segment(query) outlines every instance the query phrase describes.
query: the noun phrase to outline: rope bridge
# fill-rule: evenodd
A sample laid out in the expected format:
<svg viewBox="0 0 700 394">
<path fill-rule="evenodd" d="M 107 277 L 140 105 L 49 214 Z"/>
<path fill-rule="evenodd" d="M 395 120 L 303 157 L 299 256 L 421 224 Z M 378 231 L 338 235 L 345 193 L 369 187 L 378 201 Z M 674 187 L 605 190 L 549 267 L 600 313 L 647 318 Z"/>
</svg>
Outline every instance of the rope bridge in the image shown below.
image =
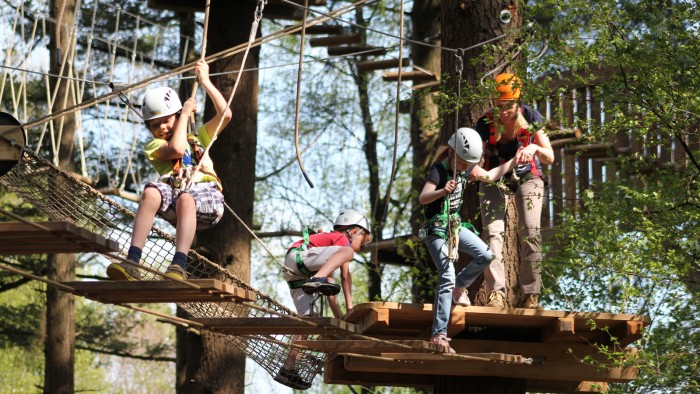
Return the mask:
<svg viewBox="0 0 700 394">
<path fill-rule="evenodd" d="M 50 220 L 67 222 L 119 243 L 119 255 L 125 257 L 130 243 L 131 231 L 135 214 L 94 189 L 55 167 L 52 163 L 36 155 L 28 149 L 22 149 L 20 161 L 5 175 L 0 177 L 0 183 L 44 213 Z M 225 302 L 190 302 L 177 304 L 195 318 L 277 318 L 287 316 L 293 320 L 297 315 L 282 305 L 254 288 L 224 268 L 191 250 L 188 257 L 188 277 L 201 279 L 212 278 L 255 292 L 256 300 L 249 303 Z M 244 352 L 247 356 L 273 375 L 282 367 L 293 345 L 294 336 L 289 334 L 236 336 L 215 333 Z M 175 238 L 154 227 L 146 242 L 142 264 L 148 269 L 165 272 L 175 251 Z M 301 378 L 309 383 L 321 371 L 328 355 L 324 353 L 296 348 L 300 353 L 296 368 Z M 144 280 L 160 280 L 161 276 L 142 270 Z"/>
</svg>

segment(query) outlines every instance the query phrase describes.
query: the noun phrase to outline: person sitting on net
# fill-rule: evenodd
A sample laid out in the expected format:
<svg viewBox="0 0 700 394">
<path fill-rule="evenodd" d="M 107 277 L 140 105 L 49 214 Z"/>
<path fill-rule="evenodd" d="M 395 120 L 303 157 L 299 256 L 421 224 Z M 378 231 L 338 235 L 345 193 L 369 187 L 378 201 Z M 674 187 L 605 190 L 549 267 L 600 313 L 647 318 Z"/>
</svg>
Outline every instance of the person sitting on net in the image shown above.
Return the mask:
<svg viewBox="0 0 700 394">
<path fill-rule="evenodd" d="M 159 87 L 147 91 L 144 97 L 142 108 L 145 124 L 153 138 L 146 143 L 144 151 L 148 160 L 160 175 L 160 181 L 147 183 L 139 203 L 127 258 L 136 264 L 113 263 L 108 266 L 107 275 L 114 280 L 138 280 L 142 277 L 138 268 L 145 243 L 153 224 L 156 214 L 176 227 L 176 251 L 166 272 L 169 277 L 182 280 L 187 278 L 187 256 L 197 230 L 212 226 L 219 222 L 224 213 L 224 200 L 221 183 L 214 170 L 211 159 L 202 155 L 215 136 L 216 129 L 223 130 L 233 116 L 226 100 L 209 79 L 209 66 L 201 59 L 196 63 L 195 71 L 201 84 L 212 102 L 216 112 L 215 116 L 198 129 L 197 133 L 188 134 L 187 126 L 191 115 L 196 111 L 196 101 L 191 97 L 182 105 L 177 93 L 170 87 Z M 199 171 L 193 171 L 201 160 Z"/>
</svg>

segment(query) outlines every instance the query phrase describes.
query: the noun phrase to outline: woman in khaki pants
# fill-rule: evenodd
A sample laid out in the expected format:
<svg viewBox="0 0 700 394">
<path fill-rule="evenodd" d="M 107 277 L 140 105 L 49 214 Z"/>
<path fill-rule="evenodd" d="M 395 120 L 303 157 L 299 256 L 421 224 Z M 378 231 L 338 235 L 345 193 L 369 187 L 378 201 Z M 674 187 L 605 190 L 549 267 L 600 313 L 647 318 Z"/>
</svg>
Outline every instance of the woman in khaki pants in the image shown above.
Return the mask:
<svg viewBox="0 0 700 394">
<path fill-rule="evenodd" d="M 543 123 L 542 115 L 535 109 L 519 102 L 522 85 L 521 80 L 513 74 L 501 74 L 496 77 L 496 88 L 498 95 L 495 108 L 489 111 L 478 120 L 476 127 L 484 143 L 485 170 L 494 168 L 514 157 L 518 163 L 512 173 L 505 176 L 501 182 L 491 184 L 482 182 L 479 187 L 482 223 L 491 250 L 495 258 L 484 272 L 489 299 L 488 306 L 505 308 L 505 270 L 502 256 L 505 213 L 510 199 L 515 198 L 518 215 L 518 232 L 520 240 L 520 280 L 523 298 L 520 306 L 524 308 L 541 309 L 538 300 L 541 287 L 541 278 L 538 266 L 541 256 L 540 218 L 544 196 L 544 182 L 540 163 L 551 164 L 555 158 L 550 142 L 541 127 Z"/>
</svg>

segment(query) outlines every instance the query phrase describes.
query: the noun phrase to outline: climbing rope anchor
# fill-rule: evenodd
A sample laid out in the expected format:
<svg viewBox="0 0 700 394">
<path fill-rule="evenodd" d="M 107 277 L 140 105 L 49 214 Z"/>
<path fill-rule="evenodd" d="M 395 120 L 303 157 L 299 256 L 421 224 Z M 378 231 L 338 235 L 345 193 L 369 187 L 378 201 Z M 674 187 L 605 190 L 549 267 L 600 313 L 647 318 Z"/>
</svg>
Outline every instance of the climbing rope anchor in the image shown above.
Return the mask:
<svg viewBox="0 0 700 394">
<path fill-rule="evenodd" d="M 21 157 L 21 151 L 26 143 L 26 133 L 20 122 L 10 114 L 4 112 L 0 112 L 0 176 L 4 175 L 12 169 L 17 164 Z"/>
</svg>

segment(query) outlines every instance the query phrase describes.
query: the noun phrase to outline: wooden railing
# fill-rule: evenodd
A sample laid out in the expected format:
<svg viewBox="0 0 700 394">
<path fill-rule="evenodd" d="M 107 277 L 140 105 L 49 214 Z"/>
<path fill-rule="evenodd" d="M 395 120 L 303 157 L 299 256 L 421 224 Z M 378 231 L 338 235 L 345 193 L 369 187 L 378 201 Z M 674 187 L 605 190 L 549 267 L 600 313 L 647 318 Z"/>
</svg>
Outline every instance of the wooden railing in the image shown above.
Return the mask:
<svg viewBox="0 0 700 394">
<path fill-rule="evenodd" d="M 600 126 L 606 123 L 606 111 L 603 103 L 599 98 L 600 92 L 592 84 L 572 89 L 559 96 L 536 102 L 535 106 L 546 119 L 556 159 L 552 165 L 543 167 L 548 185 L 546 192 L 548 197 L 543 207 L 542 218 L 542 233 L 546 238 L 561 221 L 561 214 L 566 211 L 575 213 L 581 206 L 581 195 L 585 190 L 603 182 L 621 176 L 615 164 L 621 156 L 636 155 L 652 164 L 661 165 L 672 165 L 683 167 L 687 165 L 687 156 L 681 145 L 675 138 L 667 136 L 662 137 L 658 131 L 650 130 L 644 134 L 630 130 L 619 131 L 614 139 L 609 141 L 596 141 L 591 138 L 587 128 L 577 128 L 579 124 Z M 700 138 L 685 139 L 691 150 L 696 151 L 700 146 Z"/>
</svg>

